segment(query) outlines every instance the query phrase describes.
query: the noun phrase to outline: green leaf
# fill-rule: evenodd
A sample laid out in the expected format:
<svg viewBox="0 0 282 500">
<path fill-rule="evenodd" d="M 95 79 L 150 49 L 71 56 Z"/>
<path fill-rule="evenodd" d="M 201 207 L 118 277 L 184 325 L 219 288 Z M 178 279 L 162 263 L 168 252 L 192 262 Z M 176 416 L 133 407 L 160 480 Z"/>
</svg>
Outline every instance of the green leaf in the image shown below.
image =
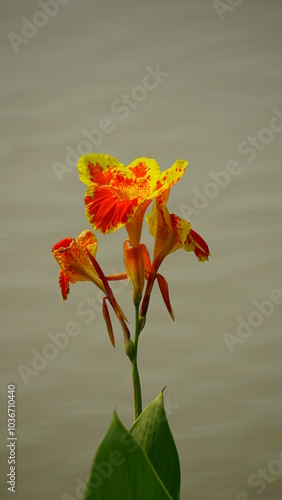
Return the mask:
<svg viewBox="0 0 282 500">
<path fill-rule="evenodd" d="M 133 436 L 123 427 L 115 412 L 111 424 L 96 454 L 85 493 L 84 500 L 174 500 L 172 496 L 169 494 L 144 451 Z M 160 445 L 159 453 L 163 453 L 163 444 L 156 441 L 154 446 L 159 447 Z"/>
<path fill-rule="evenodd" d="M 167 419 L 164 406 L 163 392 L 161 392 L 145 409 L 132 426 L 130 432 L 145 452 L 164 485 L 174 500 L 178 500 L 180 496 L 180 466 L 178 454 L 175 444 Z"/>
</svg>

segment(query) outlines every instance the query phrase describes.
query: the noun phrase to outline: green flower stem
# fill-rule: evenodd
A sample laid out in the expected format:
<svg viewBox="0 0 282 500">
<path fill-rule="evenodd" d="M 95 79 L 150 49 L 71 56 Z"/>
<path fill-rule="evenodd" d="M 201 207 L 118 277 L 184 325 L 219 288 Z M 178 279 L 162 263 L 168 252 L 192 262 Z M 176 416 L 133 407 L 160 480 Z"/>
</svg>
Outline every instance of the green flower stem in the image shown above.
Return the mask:
<svg viewBox="0 0 282 500">
<path fill-rule="evenodd" d="M 134 412 L 135 420 L 137 419 L 142 412 L 142 399 L 141 392 L 140 379 L 138 371 L 137 362 L 136 357 L 132 362 L 132 372 L 133 380 L 134 400 Z"/>
<path fill-rule="evenodd" d="M 133 386 L 134 396 L 134 409 L 135 421 L 142 412 L 142 402 L 141 387 L 140 380 L 137 363 L 137 359 L 138 341 L 140 332 L 139 315 L 139 304 L 135 304 L 135 330 L 134 351 L 134 355 L 131 361 L 132 367 Z"/>
</svg>

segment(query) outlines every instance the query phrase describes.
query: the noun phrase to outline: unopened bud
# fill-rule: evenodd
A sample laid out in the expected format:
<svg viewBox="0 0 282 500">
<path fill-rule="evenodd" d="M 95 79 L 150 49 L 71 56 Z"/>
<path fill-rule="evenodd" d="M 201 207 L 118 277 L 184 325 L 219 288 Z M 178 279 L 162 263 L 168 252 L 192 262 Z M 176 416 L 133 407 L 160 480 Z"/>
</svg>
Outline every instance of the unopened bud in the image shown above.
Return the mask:
<svg viewBox="0 0 282 500">
<path fill-rule="evenodd" d="M 139 328 L 140 332 L 142 331 L 145 326 L 146 321 L 146 317 L 142 316 L 140 316 L 139 323 Z"/>
<path fill-rule="evenodd" d="M 128 339 L 125 335 L 124 338 L 124 348 L 126 355 L 130 358 L 128 359 L 133 360 L 134 356 L 134 344 L 131 339 Z"/>
<path fill-rule="evenodd" d="M 145 272 L 143 256 L 145 246 L 141 244 L 136 247 L 128 246 L 128 240 L 126 240 L 124 244 L 124 260 L 127 273 L 131 280 L 134 288 L 133 297 L 134 304 L 139 304 L 140 302 L 144 286 L 145 278 Z"/>
<path fill-rule="evenodd" d="M 141 297 L 136 289 L 137 288 L 133 288 L 133 301 L 134 305 L 139 305 L 141 300 Z"/>
<path fill-rule="evenodd" d="M 140 311 L 140 316 L 145 318 L 147 313 L 148 308 L 150 299 L 150 295 L 149 294 L 145 294 L 143 299 Z"/>
</svg>

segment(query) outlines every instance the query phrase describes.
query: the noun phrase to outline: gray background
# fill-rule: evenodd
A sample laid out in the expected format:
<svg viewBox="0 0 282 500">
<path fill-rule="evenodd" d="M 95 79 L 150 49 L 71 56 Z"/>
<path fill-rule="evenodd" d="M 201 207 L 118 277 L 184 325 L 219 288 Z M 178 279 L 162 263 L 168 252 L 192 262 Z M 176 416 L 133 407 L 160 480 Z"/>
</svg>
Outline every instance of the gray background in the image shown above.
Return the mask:
<svg viewBox="0 0 282 500">
<path fill-rule="evenodd" d="M 256 302 L 268 300 L 275 289 L 281 289 L 281 133 L 282 115 L 275 122 L 273 108 L 282 113 L 281 86 L 281 1 L 273 0 L 222 1 L 221 6 L 211 1 L 70 1 L 63 5 L 56 3 L 52 15 L 43 15 L 38 1 L 1 1 L 1 105 L 3 130 L 1 136 L 1 354 L 1 431 L 2 437 L 1 498 L 9 498 L 6 485 L 7 461 L 7 384 L 17 384 L 17 500 L 81 498 L 76 483 L 87 479 L 94 452 L 107 428 L 114 408 L 128 427 L 132 421 L 131 367 L 124 353 L 119 326 L 115 324 L 116 350 L 110 345 L 101 313 L 86 303 L 97 298 L 97 289 L 90 283 L 72 285 L 68 302 L 62 302 L 57 281 L 59 269 L 51 254 L 52 245 L 65 236 L 73 236 L 90 227 L 84 215 L 84 185 L 79 182 L 76 167 L 66 162 L 67 148 L 78 149 L 86 138 L 82 131 L 98 128 L 101 120 L 109 117 L 113 128 L 91 150 L 111 154 L 127 165 L 137 156 L 155 157 L 164 170 L 180 157 L 190 161 L 182 181 L 171 191 L 169 210 L 187 218 L 209 244 L 212 253 L 209 263 L 199 264 L 193 254 L 180 251 L 168 257 L 160 270 L 169 282 L 176 322 L 170 320 L 156 286 L 153 295 L 147 324 L 140 340 L 139 363 L 145 405 L 156 396 L 164 385 L 168 385 L 165 398 L 170 423 L 180 455 L 182 471 L 182 499 L 220 500 L 281 499 L 282 483 L 281 400 L 281 304 L 274 304 L 267 316 L 252 315 Z M 41 353 L 51 341 L 49 334 L 63 332 L 68 322 L 74 320 L 81 331 L 39 371 L 31 372 L 25 383 L 19 372 L 19 365 L 32 368 L 33 349 Z M 123 270 L 122 247 L 126 234 L 124 228 L 111 236 L 98 235 L 98 260 L 106 273 Z M 238 175 L 229 176 L 228 186 L 216 188 L 210 172 L 226 171 L 231 160 L 238 162 Z M 148 73 L 148 68 L 157 69 L 167 73 L 152 91 L 136 90 Z M 133 323 L 130 285 L 120 288 L 117 297 Z M 123 114 L 111 108 L 125 93 L 138 97 Z M 238 317 L 258 322 L 244 339 L 238 337 Z M 43 26 L 24 31 L 25 41 L 10 42 L 14 35 L 23 36 L 24 18 Z M 227 332 L 240 339 L 231 353 L 223 337 Z M 145 225 L 142 239 L 152 253 L 153 242 Z M 68 168 L 61 176 L 55 174 L 55 161 Z M 247 152 L 249 137 L 258 137 L 257 146 Z M 207 195 L 199 209 L 195 190 Z M 266 469 L 268 479 L 259 479 L 258 470 Z"/>
</svg>

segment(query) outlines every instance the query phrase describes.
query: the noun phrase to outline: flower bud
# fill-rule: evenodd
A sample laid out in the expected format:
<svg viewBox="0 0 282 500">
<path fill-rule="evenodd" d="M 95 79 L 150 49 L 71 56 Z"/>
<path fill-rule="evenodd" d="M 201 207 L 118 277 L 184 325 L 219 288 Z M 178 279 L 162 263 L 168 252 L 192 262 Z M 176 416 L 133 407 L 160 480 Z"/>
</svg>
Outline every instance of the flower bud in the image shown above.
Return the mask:
<svg viewBox="0 0 282 500">
<path fill-rule="evenodd" d="M 134 344 L 132 340 L 127 338 L 124 334 L 123 345 L 124 343 L 124 349 L 126 354 L 129 358 L 131 361 L 134 357 Z"/>
<path fill-rule="evenodd" d="M 124 260 L 128 278 L 130 278 L 132 282 L 134 290 L 133 291 L 133 299 L 135 304 L 139 304 L 141 299 L 144 286 L 145 277 L 144 254 L 145 256 L 147 251 L 146 246 L 142 244 L 135 247 L 131 246 L 127 246 L 130 240 L 126 240 L 124 246 Z"/>
</svg>

